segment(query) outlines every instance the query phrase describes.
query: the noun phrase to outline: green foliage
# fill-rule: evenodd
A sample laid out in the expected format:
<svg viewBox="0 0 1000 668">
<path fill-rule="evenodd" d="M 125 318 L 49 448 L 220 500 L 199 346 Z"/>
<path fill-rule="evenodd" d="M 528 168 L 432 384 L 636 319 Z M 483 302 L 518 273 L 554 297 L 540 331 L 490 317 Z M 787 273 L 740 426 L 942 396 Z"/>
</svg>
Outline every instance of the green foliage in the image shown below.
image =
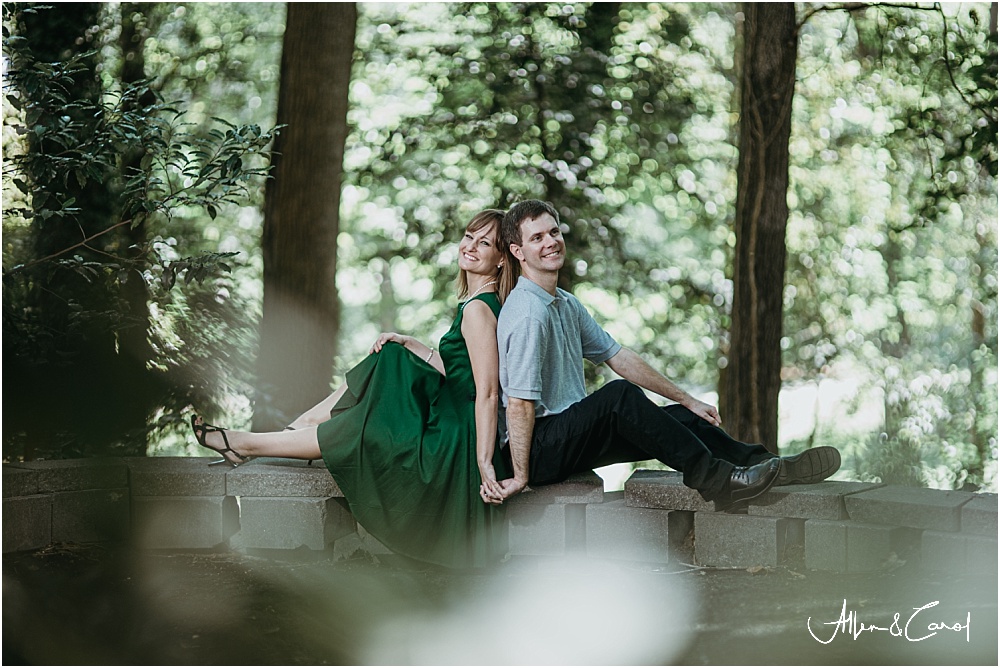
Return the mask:
<svg viewBox="0 0 1000 668">
<path fill-rule="evenodd" d="M 196 396 L 210 410 L 221 373 L 202 380 L 191 374 L 193 364 L 177 366 L 180 347 L 207 350 L 203 324 L 224 315 L 246 317 L 254 312 L 242 297 L 232 298 L 227 274 L 236 252 L 207 252 L 182 258 L 159 236 L 146 240 L 147 229 L 169 230 L 174 214 L 203 209 L 211 219 L 245 199 L 267 173 L 268 147 L 276 131 L 263 132 L 258 124 L 236 125 L 216 117 L 206 134 L 192 133 L 181 112 L 151 95 L 148 80 L 97 96 L 80 95 L 80 83 L 89 79 L 95 52 L 76 53 L 59 62 L 39 62 L 26 39 L 16 33 L 4 42 L 11 65 L 5 90 L 6 127 L 14 130 L 20 142 L 5 134 L 4 229 L 19 241 L 5 246 L 3 285 L 5 379 L 23 389 L 4 403 L 10 418 L 4 432 L 4 457 L 42 457 L 145 450 L 145 430 L 156 426 L 155 416 L 183 408 Z M 196 316 L 169 329 L 150 326 L 150 307 L 162 314 L 176 308 L 179 299 Z M 111 410 L 82 395 L 89 381 L 94 394 L 108 400 L 120 395 L 127 408 Z M 105 208 L 97 210 L 78 201 L 78 197 L 93 199 L 94 187 L 102 189 Z M 177 338 L 183 324 L 190 325 L 187 340 Z M 170 296 L 179 279 L 184 289 L 179 297 Z M 56 417 L 40 425 L 42 414 Z M 217 333 L 215 343 L 227 338 Z"/>
<path fill-rule="evenodd" d="M 862 371 L 883 396 L 884 422 L 878 434 L 864 438 L 857 469 L 865 474 L 945 487 L 990 484 L 989 464 L 996 461 L 996 118 L 996 86 L 982 73 L 996 61 L 996 47 L 972 18 L 976 13 L 946 15 L 939 11 L 880 7 L 856 14 L 816 14 L 803 28 L 800 40 L 800 82 L 793 130 L 785 333 L 785 363 L 788 376 L 807 378 L 849 366 Z M 981 140 L 983 129 L 994 137 L 976 159 L 972 142 Z M 914 461 L 923 462 L 920 475 L 899 474 L 911 471 Z"/>
</svg>

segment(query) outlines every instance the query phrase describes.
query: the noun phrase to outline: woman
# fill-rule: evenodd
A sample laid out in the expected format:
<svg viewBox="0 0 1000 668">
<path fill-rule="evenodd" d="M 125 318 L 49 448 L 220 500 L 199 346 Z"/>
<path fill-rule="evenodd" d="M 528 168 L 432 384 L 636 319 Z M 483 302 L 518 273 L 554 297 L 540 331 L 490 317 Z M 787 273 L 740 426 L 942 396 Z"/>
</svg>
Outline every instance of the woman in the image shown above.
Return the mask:
<svg viewBox="0 0 1000 668">
<path fill-rule="evenodd" d="M 450 330 L 442 337 L 437 351 L 408 336 L 385 332 L 375 341 L 367 358 L 348 372 L 344 385 L 281 432 L 255 433 L 226 430 L 205 423 L 198 415 L 191 418 L 198 443 L 222 454 L 228 464 L 236 467 L 254 455 L 323 460 L 343 492 L 359 524 L 394 551 L 427 562 L 454 567 L 481 567 L 504 554 L 501 514 L 483 500 L 488 494 L 502 498 L 497 480 L 507 476 L 494 468 L 506 467 L 495 447 L 499 388 L 496 327 L 501 301 L 513 286 L 517 275 L 496 242 L 503 211 L 482 210 L 470 222 L 459 245 L 458 293 L 462 302 Z"/>
</svg>

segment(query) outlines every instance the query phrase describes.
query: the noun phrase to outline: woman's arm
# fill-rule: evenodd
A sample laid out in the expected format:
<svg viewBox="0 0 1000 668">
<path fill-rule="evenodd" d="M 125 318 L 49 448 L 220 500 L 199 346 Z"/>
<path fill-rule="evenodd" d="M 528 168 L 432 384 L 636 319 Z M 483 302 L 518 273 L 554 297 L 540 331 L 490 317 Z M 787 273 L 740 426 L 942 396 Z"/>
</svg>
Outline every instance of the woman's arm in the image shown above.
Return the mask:
<svg viewBox="0 0 1000 668">
<path fill-rule="evenodd" d="M 488 501 L 488 497 L 503 499 L 492 462 L 496 444 L 499 394 L 499 364 L 496 332 L 497 320 L 491 309 L 482 301 L 470 301 L 464 308 L 461 330 L 469 352 L 476 392 L 475 406 L 476 446 L 477 460 L 481 476 L 484 501 Z"/>
<path fill-rule="evenodd" d="M 419 357 L 426 361 L 432 366 L 442 375 L 447 375 L 438 351 L 433 349 L 411 336 L 403 335 L 393 332 L 385 332 L 380 335 L 369 351 L 370 354 L 381 350 L 385 343 L 394 342 L 402 345 Z"/>
</svg>

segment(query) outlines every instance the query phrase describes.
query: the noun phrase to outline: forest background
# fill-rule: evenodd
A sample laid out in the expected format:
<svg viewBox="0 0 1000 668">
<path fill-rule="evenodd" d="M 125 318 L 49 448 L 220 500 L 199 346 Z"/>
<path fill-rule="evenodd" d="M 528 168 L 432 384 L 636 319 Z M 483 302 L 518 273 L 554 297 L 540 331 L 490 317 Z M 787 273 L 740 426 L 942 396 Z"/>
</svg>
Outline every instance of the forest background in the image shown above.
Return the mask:
<svg viewBox="0 0 1000 668">
<path fill-rule="evenodd" d="M 719 406 L 730 431 L 789 453 L 814 445 L 837 445 L 846 456 L 840 478 L 948 488 L 997 489 L 997 69 L 996 4 L 648 3 L 73 3 L 4 5 L 3 260 L 4 460 L 89 456 L 198 454 L 184 417 L 193 408 L 225 426 L 277 429 L 335 387 L 381 331 L 399 330 L 433 342 L 447 329 L 457 303 L 453 288 L 458 232 L 475 211 L 534 196 L 559 206 L 569 245 L 563 280 L 619 342 L 640 352 L 671 379 Z M 757 282 L 740 274 L 755 257 L 767 258 Z M 769 63 L 782 63 L 789 79 L 761 77 Z M 606 382 L 609 369 L 587 367 L 589 384 Z M 740 403 L 760 397 L 759 415 Z"/>
</svg>

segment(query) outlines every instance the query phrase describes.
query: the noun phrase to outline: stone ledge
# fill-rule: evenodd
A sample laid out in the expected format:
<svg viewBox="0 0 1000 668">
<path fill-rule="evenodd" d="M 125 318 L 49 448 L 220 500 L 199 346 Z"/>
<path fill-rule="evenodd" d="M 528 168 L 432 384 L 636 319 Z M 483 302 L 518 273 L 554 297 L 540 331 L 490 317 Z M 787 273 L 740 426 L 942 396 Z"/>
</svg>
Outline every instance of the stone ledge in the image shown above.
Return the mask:
<svg viewBox="0 0 1000 668">
<path fill-rule="evenodd" d="M 789 565 L 804 554 L 807 563 L 844 573 L 877 569 L 899 544 L 924 536 L 921 554 L 930 569 L 946 570 L 956 564 L 967 572 L 983 572 L 983 564 L 996 565 L 997 495 L 836 482 L 774 488 L 746 508 L 747 514 L 718 513 L 693 490 L 686 488 L 678 471 L 635 471 L 621 492 L 604 494 L 601 478 L 591 471 L 562 482 L 536 488 L 509 501 L 506 526 L 512 555 L 536 560 L 586 553 L 596 558 L 662 562 L 684 541 L 686 563 L 697 561 L 706 565 Z M 4 553 L 38 548 L 54 542 L 114 541 L 129 534 L 140 547 L 156 549 L 320 549 L 344 552 L 384 550 L 354 522 L 332 477 L 322 465 L 261 457 L 236 469 L 206 465 L 215 458 L 176 457 L 49 461 L 4 466 Z M 244 533 L 237 535 L 241 520 L 237 497 L 244 499 Z M 124 473 L 126 485 L 107 488 Z M 65 488 L 41 495 L 39 489 Z"/>
<path fill-rule="evenodd" d="M 34 471 L 37 477 L 37 491 L 42 493 L 121 488 L 128 486 L 128 472 L 122 458 L 96 458 L 90 459 L 44 460 L 6 465 L 18 469 Z"/>
<path fill-rule="evenodd" d="M 961 526 L 961 507 L 974 498 L 974 493 L 892 486 L 887 486 L 844 497 L 849 518 L 861 522 L 895 525 L 923 529 L 957 532 Z"/>
<path fill-rule="evenodd" d="M 671 510 L 698 511 L 714 511 L 714 503 L 705 501 L 696 490 L 686 487 L 683 483 L 683 476 L 680 472 L 660 470 L 636 470 L 625 483 L 625 503 L 631 507 Z"/>
<path fill-rule="evenodd" d="M 589 471 L 572 475 L 563 482 L 533 487 L 528 491 L 524 492 L 505 502 L 513 506 L 525 504 L 539 505 L 556 504 L 578 504 L 601 503 L 603 499 L 603 481 L 594 471 Z"/>
<path fill-rule="evenodd" d="M 14 552 L 42 548 L 52 543 L 52 495 L 30 495 L 4 498 L 2 517 L 3 553 Z"/>
<path fill-rule="evenodd" d="M 7 464 L 3 464 L 3 485 L 2 494 L 3 498 L 12 497 L 30 496 L 38 493 L 38 474 L 37 470 L 26 469 Z"/>
<path fill-rule="evenodd" d="M 974 498 L 962 507 L 961 514 L 961 532 L 989 536 L 998 537 L 998 495 L 991 493 L 976 494 Z"/>
<path fill-rule="evenodd" d="M 865 483 L 831 481 L 814 484 L 792 485 L 773 487 L 764 494 L 749 503 L 748 515 L 812 519 L 835 520 L 848 519 L 845 501 L 846 496 L 881 487 L 881 483 Z"/>
<path fill-rule="evenodd" d="M 344 495 L 328 470 L 322 464 L 309 466 L 306 462 L 298 462 L 268 458 L 252 461 L 228 472 L 226 480 L 226 490 L 229 495 L 253 497 L 336 497 L 343 498 Z"/>
<path fill-rule="evenodd" d="M 227 466 L 209 466 L 210 462 L 218 460 L 218 457 L 139 457 L 125 459 L 129 474 L 132 497 L 180 497 L 225 496 L 227 492 L 227 473 L 233 469 Z"/>
</svg>

